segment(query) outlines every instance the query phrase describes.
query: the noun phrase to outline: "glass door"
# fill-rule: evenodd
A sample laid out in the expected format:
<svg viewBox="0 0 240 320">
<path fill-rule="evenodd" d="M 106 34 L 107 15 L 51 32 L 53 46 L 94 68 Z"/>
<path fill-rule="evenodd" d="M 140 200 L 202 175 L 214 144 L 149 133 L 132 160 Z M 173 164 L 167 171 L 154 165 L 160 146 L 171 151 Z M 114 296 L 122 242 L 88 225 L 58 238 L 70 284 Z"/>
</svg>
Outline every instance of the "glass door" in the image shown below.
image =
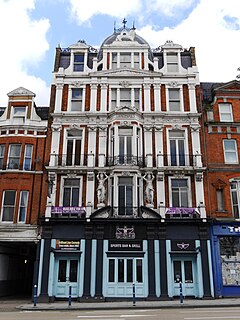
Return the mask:
<svg viewBox="0 0 240 320">
<path fill-rule="evenodd" d="M 143 297 L 146 288 L 144 288 L 143 258 L 109 258 L 108 261 L 108 275 L 107 292 L 107 296 L 132 297 L 133 291 L 133 284 L 135 284 L 136 297 Z"/>
<path fill-rule="evenodd" d="M 182 284 L 182 290 L 183 296 L 195 296 L 196 294 L 194 271 L 194 261 L 191 259 L 184 259 L 178 258 L 180 259 L 173 260 L 173 269 L 174 289 L 174 296 L 179 296 L 180 294 L 180 281 Z"/>
<path fill-rule="evenodd" d="M 68 297 L 69 295 L 69 288 L 71 285 L 71 289 L 72 297 L 77 297 L 78 295 L 79 269 L 78 271 L 79 266 L 79 262 L 77 259 L 69 258 L 57 258 L 56 261 L 56 269 L 55 267 L 56 273 L 55 288 L 54 292 L 56 297 Z"/>
</svg>

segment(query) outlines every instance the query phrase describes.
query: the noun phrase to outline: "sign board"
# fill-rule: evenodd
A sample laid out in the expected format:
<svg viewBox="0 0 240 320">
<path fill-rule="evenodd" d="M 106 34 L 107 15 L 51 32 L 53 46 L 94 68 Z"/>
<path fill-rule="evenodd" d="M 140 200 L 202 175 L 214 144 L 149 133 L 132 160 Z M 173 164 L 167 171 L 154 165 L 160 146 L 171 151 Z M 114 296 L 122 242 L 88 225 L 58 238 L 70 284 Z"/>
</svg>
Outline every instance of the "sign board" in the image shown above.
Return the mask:
<svg viewBox="0 0 240 320">
<path fill-rule="evenodd" d="M 171 243 L 171 250 L 174 251 L 184 252 L 189 251 L 194 251 L 196 250 L 195 245 L 195 241 L 193 240 L 172 240 Z"/>
<path fill-rule="evenodd" d="M 85 217 L 86 213 L 85 207 L 64 207 L 62 206 L 58 207 L 54 206 L 51 208 L 51 212 L 52 214 L 61 216 L 68 215 L 81 217 Z"/>
<path fill-rule="evenodd" d="M 68 251 L 66 250 L 73 251 L 79 251 L 80 249 L 80 241 L 66 240 L 57 240 L 56 243 L 56 248 L 57 250 L 61 250 Z"/>
<path fill-rule="evenodd" d="M 120 241 L 110 240 L 109 243 L 109 251 L 141 251 L 143 250 L 142 241 Z"/>
</svg>

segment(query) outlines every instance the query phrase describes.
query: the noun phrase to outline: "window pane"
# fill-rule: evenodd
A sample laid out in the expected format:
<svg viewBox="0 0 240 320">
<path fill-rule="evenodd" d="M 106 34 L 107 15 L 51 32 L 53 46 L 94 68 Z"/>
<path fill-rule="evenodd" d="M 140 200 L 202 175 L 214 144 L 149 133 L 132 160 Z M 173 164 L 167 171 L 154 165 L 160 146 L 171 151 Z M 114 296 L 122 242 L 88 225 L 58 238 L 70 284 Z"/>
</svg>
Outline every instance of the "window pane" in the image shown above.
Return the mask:
<svg viewBox="0 0 240 320">
<path fill-rule="evenodd" d="M 5 150 L 5 145 L 1 144 L 3 145 L 0 145 L 0 169 L 4 168 L 3 167 L 3 163 Z"/>
<path fill-rule="evenodd" d="M 79 206 L 79 188 L 72 188 L 72 199 L 71 206 Z"/>
<path fill-rule="evenodd" d="M 31 145 L 26 145 L 25 148 L 24 163 L 24 170 L 30 170 L 31 168 L 32 152 L 33 146 Z"/>
<path fill-rule="evenodd" d="M 19 169 L 20 161 L 21 145 L 10 145 L 9 158 L 9 162 L 8 167 L 11 169 Z"/>
<path fill-rule="evenodd" d="M 217 200 L 217 207 L 218 211 L 222 211 L 224 210 L 223 191 L 221 188 L 220 190 L 216 190 Z"/>
<path fill-rule="evenodd" d="M 66 272 L 67 264 L 67 260 L 59 260 L 59 264 L 58 277 L 58 282 L 66 282 Z"/>
<path fill-rule="evenodd" d="M 230 104 L 219 104 L 220 121 L 232 122 L 233 121 L 232 112 L 232 105 Z"/>
<path fill-rule="evenodd" d="M 109 274 L 108 281 L 111 282 L 115 282 L 115 260 L 113 259 L 109 259 Z"/>
<path fill-rule="evenodd" d="M 184 261 L 184 265 L 185 279 L 185 283 L 192 283 L 193 281 L 192 265 L 192 262 L 190 261 Z"/>
<path fill-rule="evenodd" d="M 63 206 L 70 206 L 70 202 L 71 190 L 70 188 L 64 188 L 63 202 Z"/>
<path fill-rule="evenodd" d="M 77 278 L 78 264 L 78 260 L 70 260 L 70 264 L 69 277 L 69 281 L 72 282 L 77 282 Z"/>
<path fill-rule="evenodd" d="M 136 262 L 136 278 L 137 282 L 141 282 L 142 284 L 143 280 L 143 274 L 142 261 L 141 259 L 137 259 Z"/>
<path fill-rule="evenodd" d="M 4 192 L 4 196 L 2 212 L 2 221 L 11 222 L 13 222 L 14 217 L 15 203 L 16 191 L 10 190 L 8 190 Z"/>
<path fill-rule="evenodd" d="M 82 97 L 83 89 L 72 89 L 72 93 L 71 110 L 74 111 L 81 111 L 82 109 Z"/>
<path fill-rule="evenodd" d="M 18 221 L 21 222 L 25 222 L 27 211 L 28 192 L 29 191 L 22 191 L 20 197 L 20 203 L 19 214 Z"/>
<path fill-rule="evenodd" d="M 79 72 L 85 71 L 84 70 L 84 54 L 75 54 L 74 57 L 74 71 Z"/>
<path fill-rule="evenodd" d="M 124 259 L 118 259 L 118 282 L 124 282 Z"/>
<path fill-rule="evenodd" d="M 180 279 L 178 280 L 182 281 L 181 263 L 181 261 L 175 261 L 173 262 L 174 272 L 174 281 L 175 283 L 179 281 L 176 280 Z"/>
<path fill-rule="evenodd" d="M 172 206 L 175 207 L 180 207 L 179 196 L 179 191 L 174 189 L 172 191 Z"/>
<path fill-rule="evenodd" d="M 5 191 L 4 196 L 4 205 L 15 205 L 15 199 L 16 191 L 12 191 L 13 190 L 9 191 Z"/>
<path fill-rule="evenodd" d="M 186 190 L 181 190 L 181 207 L 188 207 L 188 191 Z"/>
<path fill-rule="evenodd" d="M 127 282 L 133 282 L 133 260 L 131 259 L 127 259 Z"/>
</svg>

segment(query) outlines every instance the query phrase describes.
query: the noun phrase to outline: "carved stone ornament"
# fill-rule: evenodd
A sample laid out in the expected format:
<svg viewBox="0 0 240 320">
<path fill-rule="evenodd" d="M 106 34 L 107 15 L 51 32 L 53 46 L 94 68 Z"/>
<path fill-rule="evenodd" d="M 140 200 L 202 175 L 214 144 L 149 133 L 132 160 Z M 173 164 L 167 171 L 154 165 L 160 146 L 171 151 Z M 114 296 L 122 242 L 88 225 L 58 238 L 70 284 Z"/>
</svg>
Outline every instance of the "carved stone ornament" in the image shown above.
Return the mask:
<svg viewBox="0 0 240 320">
<path fill-rule="evenodd" d="M 77 176 L 77 174 L 75 173 L 68 173 L 67 176 L 68 178 L 75 179 Z"/>
<path fill-rule="evenodd" d="M 125 225 L 126 226 L 122 227 L 117 226 L 116 229 L 116 239 L 135 239 L 135 231 L 133 225 L 132 227 L 128 227 Z"/>
<path fill-rule="evenodd" d="M 172 127 L 172 129 L 177 130 L 182 130 L 182 126 L 178 124 L 174 124 Z"/>
<path fill-rule="evenodd" d="M 81 81 L 75 81 L 71 83 L 71 85 L 78 88 L 82 86 L 83 84 L 83 82 Z"/>
<path fill-rule="evenodd" d="M 108 87 L 108 83 L 101 83 L 100 85 L 102 89 L 107 89 Z"/>
<path fill-rule="evenodd" d="M 59 131 L 61 130 L 61 126 L 57 124 L 53 124 L 52 127 L 52 131 L 56 131 L 54 132 Z"/>
<path fill-rule="evenodd" d="M 185 172 L 183 171 L 175 171 L 174 174 L 174 178 L 181 179 L 185 177 Z"/>
<path fill-rule="evenodd" d="M 199 172 L 198 173 L 197 172 L 195 177 L 197 182 L 201 182 L 203 179 L 203 174 Z"/>
<path fill-rule="evenodd" d="M 191 132 L 199 132 L 200 130 L 200 126 L 197 124 L 193 125 L 190 125 Z"/>
<path fill-rule="evenodd" d="M 157 181 L 164 181 L 164 173 L 162 172 L 158 172 L 157 175 Z"/>
<path fill-rule="evenodd" d="M 124 88 L 126 88 L 130 86 L 130 83 L 129 82 L 124 80 L 124 81 L 119 82 L 119 85 Z"/>
<path fill-rule="evenodd" d="M 70 129 L 80 129 L 80 125 L 78 124 L 74 124 L 76 123 L 72 124 L 71 124 L 69 128 Z"/>
<path fill-rule="evenodd" d="M 57 91 L 58 90 L 62 90 L 64 86 L 64 84 L 62 83 L 57 83 L 56 86 Z"/>
<path fill-rule="evenodd" d="M 179 85 L 177 81 L 172 81 L 167 84 L 171 87 L 178 87 L 178 85 Z"/>
</svg>

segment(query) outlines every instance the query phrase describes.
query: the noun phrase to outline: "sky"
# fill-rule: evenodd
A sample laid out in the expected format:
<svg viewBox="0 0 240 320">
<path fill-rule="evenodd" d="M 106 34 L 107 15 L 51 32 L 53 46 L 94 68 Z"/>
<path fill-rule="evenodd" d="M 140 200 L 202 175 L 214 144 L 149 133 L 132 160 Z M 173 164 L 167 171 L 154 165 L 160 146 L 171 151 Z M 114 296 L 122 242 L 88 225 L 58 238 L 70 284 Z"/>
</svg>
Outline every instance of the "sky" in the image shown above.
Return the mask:
<svg viewBox="0 0 240 320">
<path fill-rule="evenodd" d="M 185 48 L 196 47 L 196 58 L 201 82 L 227 82 L 235 79 L 240 72 L 236 69 L 240 68 L 240 0 L 123 0 L 119 1 L 113 0 L 0 0 L 0 54 L 1 68 L 0 107 L 6 106 L 8 99 L 7 93 L 21 86 L 37 94 L 35 99 L 37 106 L 49 106 L 50 88 L 56 48 L 59 44 L 62 48 L 66 48 L 80 40 L 84 40 L 89 45 L 98 48 L 107 36 L 113 33 L 115 23 L 117 29 L 121 27 L 124 18 L 128 21 L 126 26 L 130 28 L 134 24 L 137 33 L 145 39 L 153 49 L 163 45 L 167 40 L 171 40 Z"/>
</svg>

